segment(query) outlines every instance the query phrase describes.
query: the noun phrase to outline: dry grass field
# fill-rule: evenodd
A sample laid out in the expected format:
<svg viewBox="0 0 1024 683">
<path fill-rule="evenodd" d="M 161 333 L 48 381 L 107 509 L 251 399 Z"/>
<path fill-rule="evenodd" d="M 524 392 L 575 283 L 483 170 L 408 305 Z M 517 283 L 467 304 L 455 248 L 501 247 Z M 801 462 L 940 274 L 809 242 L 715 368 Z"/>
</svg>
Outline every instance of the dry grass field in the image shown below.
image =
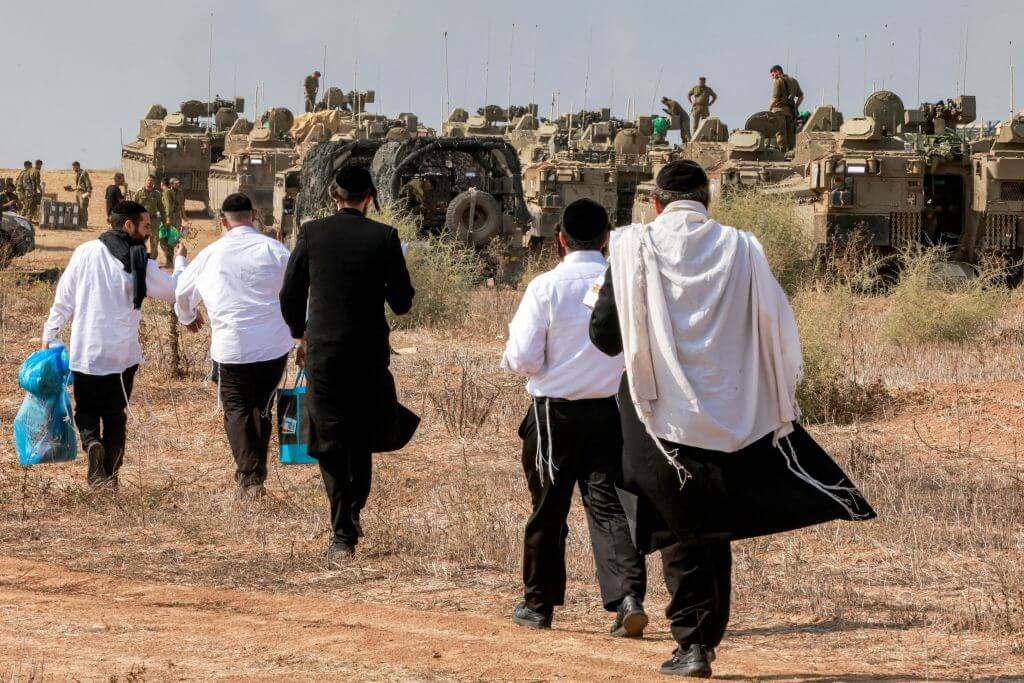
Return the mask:
<svg viewBox="0 0 1024 683">
<path fill-rule="evenodd" d="M 583 516 L 575 509 L 569 541 L 570 593 L 549 634 L 518 629 L 507 619 L 519 595 L 520 534 L 529 509 L 515 430 L 527 406 L 522 382 L 497 368 L 506 328 L 521 292 L 484 286 L 472 289 L 466 309 L 450 309 L 445 325 L 423 323 L 395 331 L 393 368 L 403 401 L 423 416 L 422 428 L 408 449 L 375 458 L 374 485 L 357 558 L 342 569 L 326 569 L 320 556 L 327 543 L 326 503 L 315 467 L 271 464 L 267 499 L 246 505 L 233 500 L 232 464 L 212 384 L 206 381 L 208 337 L 174 329 L 166 305 L 147 302 L 142 333 L 148 362 L 137 381 L 120 490 L 93 492 L 85 484 L 85 462 L 19 469 L 9 434 L 22 397 L 15 379 L 21 360 L 36 347 L 54 285 L 19 281 L 19 271 L 66 262 L 68 248 L 91 233 L 42 233 L 43 250 L 0 274 L 0 601 L 0 681 L 69 680 L 151 681 L 220 678 L 255 680 L 567 680 L 654 679 L 673 646 L 662 614 L 667 597 L 653 557 L 647 608 L 653 619 L 645 640 L 624 642 L 606 636 L 611 617 L 601 609 Z M 822 420 L 810 427 L 870 499 L 880 518 L 865 524 L 838 523 L 735 544 L 734 617 L 715 665 L 716 676 L 733 681 L 869 681 L 1024 680 L 1024 442 L 1024 296 L 997 292 L 991 316 L 966 339 L 910 343 L 891 332 L 895 304 L 920 309 L 912 291 L 873 296 L 801 284 L 794 295 L 813 384 L 806 389 L 805 408 Z M 198 221 L 192 238 L 199 245 L 216 237 L 211 223 Z M 920 291 L 953 312 L 964 300 Z M 179 338 L 180 358 L 174 360 L 172 334 Z"/>
</svg>

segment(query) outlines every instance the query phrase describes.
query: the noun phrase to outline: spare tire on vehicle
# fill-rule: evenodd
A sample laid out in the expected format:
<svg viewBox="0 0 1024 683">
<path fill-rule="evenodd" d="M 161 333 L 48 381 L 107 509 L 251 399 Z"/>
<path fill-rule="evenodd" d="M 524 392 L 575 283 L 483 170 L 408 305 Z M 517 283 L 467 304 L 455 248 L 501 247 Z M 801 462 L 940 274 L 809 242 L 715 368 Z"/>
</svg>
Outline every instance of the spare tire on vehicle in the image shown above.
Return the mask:
<svg viewBox="0 0 1024 683">
<path fill-rule="evenodd" d="M 495 197 L 488 193 L 471 188 L 459 194 L 450 201 L 447 208 L 445 226 L 458 240 L 468 245 L 479 248 L 487 245 L 501 230 L 503 219 L 501 208 Z"/>
</svg>

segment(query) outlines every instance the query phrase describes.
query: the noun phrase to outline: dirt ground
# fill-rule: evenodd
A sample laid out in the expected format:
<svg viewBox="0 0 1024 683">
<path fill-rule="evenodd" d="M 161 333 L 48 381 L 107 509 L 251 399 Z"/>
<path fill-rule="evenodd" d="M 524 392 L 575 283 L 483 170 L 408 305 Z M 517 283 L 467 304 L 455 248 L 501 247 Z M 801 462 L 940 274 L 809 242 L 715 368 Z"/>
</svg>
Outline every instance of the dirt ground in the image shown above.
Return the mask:
<svg viewBox="0 0 1024 683">
<path fill-rule="evenodd" d="M 656 557 L 649 558 L 649 630 L 641 641 L 608 638 L 611 615 L 602 611 L 582 515 L 575 509 L 569 537 L 569 593 L 550 633 L 522 630 L 508 621 L 519 594 L 520 537 L 528 506 L 515 429 L 526 405 L 521 382 L 496 370 L 505 327 L 519 294 L 485 289 L 476 295 L 466 324 L 457 329 L 400 330 L 393 336 L 395 373 L 404 402 L 425 418 L 420 432 L 407 450 L 375 458 L 374 489 L 364 522 L 367 534 L 353 562 L 331 570 L 319 558 L 326 544 L 326 504 L 315 467 L 271 465 L 267 500 L 245 505 L 233 501 L 232 465 L 216 403 L 216 387 L 204 379 L 208 337 L 182 334 L 184 377 L 169 373 L 167 307 L 147 304 L 142 333 L 148 363 L 140 374 L 129 427 L 130 439 L 119 492 L 94 492 L 85 487 L 85 462 L 19 469 L 9 435 L 0 441 L 0 681 L 57 680 L 151 681 L 176 680 L 653 680 L 674 647 L 662 611 L 667 600 Z M 938 345 L 909 352 L 890 344 L 876 344 L 859 355 L 863 376 L 884 381 L 894 397 L 878 414 L 858 424 L 812 428 L 875 505 L 880 519 L 864 524 L 841 523 L 735 544 L 734 615 L 714 668 L 717 679 L 753 681 L 1024 681 L 1024 464 L 1018 445 L 1024 400 L 1024 302 L 1017 295 L 996 332 L 981 346 Z M 14 379 L 22 359 L 34 348 L 52 296 L 52 284 L 13 285 L 5 279 L 0 299 L 0 433 L 8 435 L 22 397 Z M 15 272 L 61 266 L 74 246 L 101 231 L 95 210 L 89 231 L 41 231 L 38 251 L 14 263 Z M 211 220 L 195 218 L 191 241 L 198 248 L 217 236 Z M 856 328 L 866 340 L 878 325 L 871 305 Z M 69 172 L 46 172 L 46 182 L 63 185 Z M 92 171 L 98 189 L 111 172 Z"/>
</svg>

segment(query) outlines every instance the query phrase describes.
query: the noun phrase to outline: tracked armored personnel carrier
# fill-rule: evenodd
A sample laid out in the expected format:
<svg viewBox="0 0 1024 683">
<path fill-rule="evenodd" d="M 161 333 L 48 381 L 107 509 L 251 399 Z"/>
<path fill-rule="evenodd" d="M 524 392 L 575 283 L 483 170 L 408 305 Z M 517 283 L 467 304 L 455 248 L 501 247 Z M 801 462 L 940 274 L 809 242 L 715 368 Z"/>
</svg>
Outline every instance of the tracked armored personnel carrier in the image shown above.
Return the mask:
<svg viewBox="0 0 1024 683">
<path fill-rule="evenodd" d="M 1024 254 L 1021 215 L 1024 210 L 1024 116 L 1019 115 L 997 127 L 996 137 L 971 142 L 957 134 L 957 126 L 972 123 L 975 117 L 973 96 L 954 99 L 956 115 L 937 122 L 930 104 L 908 112 L 894 93 L 874 94 L 865 105 L 865 116 L 847 120 L 841 127 L 836 150 L 810 162 L 807 182 L 814 195 L 814 237 L 820 248 L 827 249 L 857 240 L 884 254 L 915 245 L 945 246 L 952 259 L 976 264 L 987 255 L 1001 257 L 1008 263 L 1018 263 Z"/>
<path fill-rule="evenodd" d="M 267 111 L 257 126 L 243 118 L 237 119 L 226 136 L 223 158 L 210 166 L 208 185 L 211 205 L 217 208 L 229 194 L 240 192 L 250 197 L 262 226 L 273 226 L 276 222 L 273 209 L 274 180 L 277 173 L 293 165 L 297 157 L 296 146 L 289 133 L 294 121 L 293 113 L 283 108 L 275 108 Z"/>
<path fill-rule="evenodd" d="M 122 146 L 121 163 L 129 189 L 142 188 L 148 175 L 155 175 L 158 180 L 171 177 L 179 178 L 186 198 L 209 204 L 208 178 L 211 164 L 220 158 L 223 153 L 226 135 L 244 109 L 244 99 L 223 100 L 218 98 L 211 102 L 187 101 L 182 103 L 179 112 L 169 114 L 162 105 L 153 105 L 141 121 L 137 139 Z"/>
</svg>

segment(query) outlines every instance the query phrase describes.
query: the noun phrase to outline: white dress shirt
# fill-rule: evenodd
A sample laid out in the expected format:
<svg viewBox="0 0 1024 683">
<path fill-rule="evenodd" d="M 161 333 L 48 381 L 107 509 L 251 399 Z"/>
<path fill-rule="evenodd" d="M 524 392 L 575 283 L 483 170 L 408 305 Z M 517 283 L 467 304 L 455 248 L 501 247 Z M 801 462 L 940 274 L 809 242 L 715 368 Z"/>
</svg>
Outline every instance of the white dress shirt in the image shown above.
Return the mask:
<svg viewBox="0 0 1024 683">
<path fill-rule="evenodd" d="M 623 356 L 609 357 L 596 348 L 590 340 L 589 327 L 592 309 L 583 302 L 593 284 L 602 282 L 608 264 L 599 251 L 571 251 L 558 266 L 534 279 L 529 285 L 509 328 L 509 336 L 501 363 L 502 368 L 528 377 L 527 391 L 533 396 L 573 400 L 604 398 L 616 395 L 624 368 Z"/>
<path fill-rule="evenodd" d="M 175 298 L 175 309 L 181 323 L 187 325 L 196 320 L 198 303 L 203 301 L 209 315 L 212 333 L 211 358 L 218 363 L 241 364 L 272 360 L 288 354 L 293 345 L 290 332 L 282 316 L 279 298 L 289 254 L 288 249 L 278 241 L 263 234 L 251 226 L 239 226 L 231 229 L 221 238 L 199 253 L 178 280 Z"/>
<path fill-rule="evenodd" d="M 81 245 L 75 249 L 57 286 L 53 305 L 43 331 L 43 341 L 49 343 L 57 339 L 68 320 L 73 318 L 69 348 L 70 366 L 73 371 L 94 375 L 118 374 L 143 361 L 138 332 L 142 312 L 133 307 L 133 278 L 100 240 L 92 240 Z M 147 297 L 170 303 L 174 300 L 175 282 L 185 266 L 185 258 L 180 256 L 175 259 L 174 274 L 169 276 L 160 270 L 156 260 L 148 260 L 146 275 Z"/>
</svg>

